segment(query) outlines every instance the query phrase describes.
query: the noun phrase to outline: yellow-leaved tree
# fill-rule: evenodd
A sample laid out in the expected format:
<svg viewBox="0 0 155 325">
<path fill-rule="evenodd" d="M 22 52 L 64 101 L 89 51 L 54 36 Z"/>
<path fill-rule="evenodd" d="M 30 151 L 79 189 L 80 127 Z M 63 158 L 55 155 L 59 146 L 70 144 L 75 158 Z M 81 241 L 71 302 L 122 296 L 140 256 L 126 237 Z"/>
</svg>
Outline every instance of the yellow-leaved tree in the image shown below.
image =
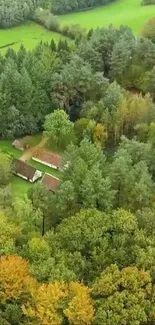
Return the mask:
<svg viewBox="0 0 155 325">
<path fill-rule="evenodd" d="M 84 285 L 76 282 L 72 282 L 66 285 L 64 282 L 56 282 L 45 285 L 45 284 L 39 286 L 38 289 L 36 286 L 36 291 L 33 290 L 32 295 L 32 301 L 27 303 L 23 305 L 22 310 L 26 317 L 30 320 L 31 324 L 52 325 L 62 325 L 65 318 L 69 319 L 68 320 L 69 324 L 76 325 L 91 325 L 94 319 L 94 309 L 92 301 L 90 297 L 90 289 Z"/>
<path fill-rule="evenodd" d="M 34 321 L 34 325 L 38 323 L 44 325 L 61 325 L 63 320 L 63 302 L 66 297 L 67 297 L 68 293 L 67 285 L 63 283 L 55 282 L 56 283 L 51 283 L 46 285 L 44 284 L 39 286 L 36 291 L 33 291 L 32 294 L 33 299 L 32 303 L 29 302 L 22 307 L 24 313 L 29 319 Z"/>
<path fill-rule="evenodd" d="M 76 325 L 91 325 L 94 319 L 94 308 L 93 303 L 90 296 L 90 292 L 91 290 L 86 286 L 80 283 L 76 282 L 71 282 L 69 285 L 69 292 L 71 299 L 69 303 L 68 307 L 64 312 L 64 313 L 67 317 L 69 321 L 69 324 Z"/>
<path fill-rule="evenodd" d="M 97 144 L 104 145 L 107 139 L 107 132 L 105 128 L 105 126 L 100 123 L 97 123 L 96 126 L 94 133 L 94 142 Z"/>
</svg>

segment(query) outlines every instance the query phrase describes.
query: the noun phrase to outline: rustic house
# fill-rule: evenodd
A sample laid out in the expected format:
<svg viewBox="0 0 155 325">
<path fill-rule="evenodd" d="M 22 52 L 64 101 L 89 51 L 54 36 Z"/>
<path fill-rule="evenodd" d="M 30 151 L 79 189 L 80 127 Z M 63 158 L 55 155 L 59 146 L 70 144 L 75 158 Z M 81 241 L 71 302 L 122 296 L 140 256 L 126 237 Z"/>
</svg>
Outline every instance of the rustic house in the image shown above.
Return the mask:
<svg viewBox="0 0 155 325">
<path fill-rule="evenodd" d="M 24 150 L 29 148 L 30 146 L 30 144 L 31 136 L 25 136 L 25 137 L 18 139 L 14 140 L 14 142 L 12 144 L 13 147 L 20 150 L 24 151 Z"/>
<path fill-rule="evenodd" d="M 62 157 L 59 155 L 42 149 L 38 148 L 33 155 L 32 159 L 36 161 L 52 168 L 57 169 L 61 168 L 62 164 Z"/>
<path fill-rule="evenodd" d="M 49 174 L 45 173 L 45 174 L 42 180 L 43 185 L 50 191 L 55 192 L 55 190 L 59 187 L 60 183 L 60 179 L 57 178 Z"/>
<path fill-rule="evenodd" d="M 13 170 L 14 174 L 32 183 L 33 183 L 38 179 L 42 177 L 42 172 L 38 170 L 34 167 L 21 160 L 18 159 L 14 159 L 13 162 Z"/>
</svg>

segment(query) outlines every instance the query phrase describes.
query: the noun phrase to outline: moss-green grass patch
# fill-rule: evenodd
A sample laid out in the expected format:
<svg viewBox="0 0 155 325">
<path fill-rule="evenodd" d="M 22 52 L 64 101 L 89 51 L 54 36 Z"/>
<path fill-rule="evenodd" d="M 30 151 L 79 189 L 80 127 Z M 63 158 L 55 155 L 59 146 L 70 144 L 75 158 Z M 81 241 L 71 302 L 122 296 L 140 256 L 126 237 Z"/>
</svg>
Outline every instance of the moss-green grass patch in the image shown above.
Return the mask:
<svg viewBox="0 0 155 325">
<path fill-rule="evenodd" d="M 5 46 L 9 44 L 15 43 L 14 45 L 10 45 L 10 47 L 14 49 L 14 50 L 18 50 L 22 44 L 28 49 L 30 50 L 34 48 L 38 43 L 42 41 L 45 42 L 50 42 L 53 38 L 57 43 L 61 37 L 62 38 L 64 37 L 58 33 L 53 32 L 48 30 L 41 26 L 33 22 L 27 22 L 19 26 L 8 29 L 1 29 L 0 32 L 0 47 Z M 9 46 L 7 46 L 1 49 L 0 50 L 1 53 L 5 53 L 7 50 Z"/>
<path fill-rule="evenodd" d="M 13 147 L 12 144 L 14 140 L 0 140 L 0 150 L 5 153 L 7 153 L 12 156 L 18 158 L 20 158 L 21 154 L 22 156 L 22 151 L 19 150 Z"/>
</svg>

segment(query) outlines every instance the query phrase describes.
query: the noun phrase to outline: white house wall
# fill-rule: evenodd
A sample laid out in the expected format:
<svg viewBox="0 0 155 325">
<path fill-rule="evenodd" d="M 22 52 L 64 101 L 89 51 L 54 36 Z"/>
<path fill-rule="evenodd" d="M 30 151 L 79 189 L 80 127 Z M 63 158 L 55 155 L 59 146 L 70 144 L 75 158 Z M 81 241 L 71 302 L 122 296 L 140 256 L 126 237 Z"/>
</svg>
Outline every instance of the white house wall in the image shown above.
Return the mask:
<svg viewBox="0 0 155 325">
<path fill-rule="evenodd" d="M 28 180 L 28 178 L 19 173 L 15 173 L 16 175 L 24 179 L 24 180 Z"/>
<path fill-rule="evenodd" d="M 36 180 L 42 177 L 42 172 L 38 170 L 35 172 L 33 179 L 32 177 L 32 179 L 28 179 L 28 178 L 19 173 L 15 173 L 15 174 L 25 180 L 29 181 L 31 183 L 35 182 Z"/>
<path fill-rule="evenodd" d="M 52 164 L 50 164 L 37 158 L 33 157 L 32 158 L 33 160 L 40 163 L 45 165 L 49 167 L 54 169 L 58 169 L 58 167 Z"/>
<path fill-rule="evenodd" d="M 35 173 L 34 178 L 33 176 L 32 182 L 34 182 L 38 179 L 42 177 L 42 171 L 41 173 L 38 169 Z"/>
</svg>

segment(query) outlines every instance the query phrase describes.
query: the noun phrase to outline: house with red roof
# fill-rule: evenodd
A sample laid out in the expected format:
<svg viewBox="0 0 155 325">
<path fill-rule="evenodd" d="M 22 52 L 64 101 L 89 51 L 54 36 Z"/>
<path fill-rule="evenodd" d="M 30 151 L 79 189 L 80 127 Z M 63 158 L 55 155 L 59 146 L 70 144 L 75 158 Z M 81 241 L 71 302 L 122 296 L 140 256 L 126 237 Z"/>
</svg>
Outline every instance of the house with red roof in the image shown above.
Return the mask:
<svg viewBox="0 0 155 325">
<path fill-rule="evenodd" d="M 52 175 L 45 173 L 45 174 L 42 180 L 42 184 L 50 191 L 55 192 L 58 187 L 59 187 L 60 183 L 60 179 L 59 179 Z"/>
<path fill-rule="evenodd" d="M 39 148 L 37 148 L 37 149 L 34 153 L 32 158 L 33 160 L 43 164 L 47 166 L 52 168 L 57 169 L 61 168 L 62 164 L 62 157 L 59 155 L 43 149 Z"/>
</svg>

